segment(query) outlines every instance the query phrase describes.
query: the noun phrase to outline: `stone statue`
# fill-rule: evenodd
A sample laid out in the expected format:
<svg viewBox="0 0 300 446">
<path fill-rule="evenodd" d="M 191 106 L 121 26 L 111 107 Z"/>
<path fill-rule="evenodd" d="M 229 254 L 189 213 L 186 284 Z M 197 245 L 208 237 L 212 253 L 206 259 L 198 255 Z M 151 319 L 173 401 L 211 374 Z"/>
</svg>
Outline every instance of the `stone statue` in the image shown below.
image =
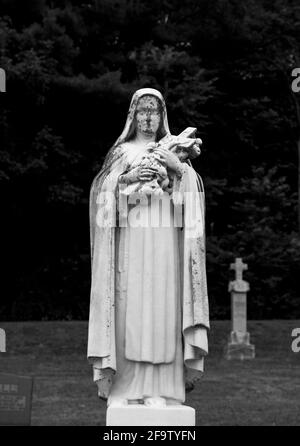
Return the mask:
<svg viewBox="0 0 300 446">
<path fill-rule="evenodd" d="M 93 367 L 94 380 L 97 384 L 99 397 L 107 400 L 108 406 L 117 407 L 133 403 L 154 407 L 182 404 L 185 400 L 185 392 L 192 388 L 203 372 L 204 357 L 207 353 L 207 333 L 209 322 L 205 260 L 204 195 L 202 180 L 193 168 L 189 159 L 199 155 L 201 140 L 184 136 L 175 137 L 170 134 L 165 102 L 159 91 L 149 88 L 137 90 L 132 98 L 124 130 L 107 154 L 101 170 L 92 183 L 90 197 L 90 212 L 92 276 L 88 344 L 88 358 Z M 174 212 L 180 206 L 184 217 L 177 225 Z M 152 216 L 157 217 L 155 226 L 149 218 L 150 207 Z M 145 194 L 146 201 L 131 198 Z M 169 206 L 159 206 L 162 199 Z M 161 219 L 169 223 L 161 223 Z"/>
<path fill-rule="evenodd" d="M 172 192 L 172 175 L 169 171 L 169 176 L 166 168 L 161 159 L 159 154 L 156 153 L 156 148 L 161 147 L 174 153 L 179 159 L 181 161 L 194 158 L 200 154 L 200 149 L 198 144 L 202 143 L 201 139 L 197 138 L 196 139 L 187 137 L 187 133 L 189 135 L 194 133 L 196 129 L 192 128 L 188 128 L 178 137 L 171 137 L 168 135 L 158 142 L 151 142 L 147 144 L 147 149 L 143 155 L 142 160 L 137 159 L 136 163 L 131 165 L 131 170 L 138 166 L 141 167 L 149 168 L 154 172 L 152 180 L 148 181 L 131 181 L 132 178 L 127 176 L 128 182 L 130 183 L 124 191 L 122 192 L 129 195 L 135 192 L 148 195 L 157 194 L 161 195 L 165 191 Z"/>
</svg>

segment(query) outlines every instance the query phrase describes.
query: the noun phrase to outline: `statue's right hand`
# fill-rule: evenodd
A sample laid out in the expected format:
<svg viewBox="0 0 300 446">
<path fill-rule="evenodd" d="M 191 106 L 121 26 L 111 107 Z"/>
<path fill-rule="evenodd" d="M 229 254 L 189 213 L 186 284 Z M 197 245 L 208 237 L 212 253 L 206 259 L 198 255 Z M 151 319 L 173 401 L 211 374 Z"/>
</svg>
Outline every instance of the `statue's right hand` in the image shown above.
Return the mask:
<svg viewBox="0 0 300 446">
<path fill-rule="evenodd" d="M 122 175 L 121 174 L 120 181 L 122 183 L 128 184 L 140 181 L 151 181 L 155 175 L 159 171 L 155 168 L 151 167 L 140 166 L 137 166 L 127 173 Z"/>
<path fill-rule="evenodd" d="M 157 169 L 149 167 L 141 167 L 139 170 L 138 176 L 138 180 L 143 181 L 151 181 L 157 172 L 158 172 Z"/>
<path fill-rule="evenodd" d="M 105 400 L 108 398 L 110 391 L 112 383 L 112 380 L 110 376 L 107 376 L 103 378 L 96 381 L 96 382 L 98 389 L 98 397 Z"/>
</svg>

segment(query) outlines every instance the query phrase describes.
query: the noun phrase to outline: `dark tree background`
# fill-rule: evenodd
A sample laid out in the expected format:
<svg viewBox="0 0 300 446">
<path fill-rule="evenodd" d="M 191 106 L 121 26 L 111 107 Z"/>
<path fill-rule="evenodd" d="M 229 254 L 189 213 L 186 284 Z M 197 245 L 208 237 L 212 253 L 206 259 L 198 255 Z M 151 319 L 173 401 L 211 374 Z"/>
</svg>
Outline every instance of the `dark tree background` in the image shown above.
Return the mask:
<svg viewBox="0 0 300 446">
<path fill-rule="evenodd" d="M 202 156 L 193 163 L 205 182 L 207 206 L 207 264 L 211 315 L 215 318 L 229 318 L 229 265 L 238 255 L 249 264 L 249 270 L 245 275 L 251 286 L 248 303 L 249 318 L 300 318 L 300 248 L 297 200 L 299 109 L 300 94 L 292 93 L 292 69 L 300 66 L 300 7 L 297 0 L 214 0 L 151 0 L 0 0 L 0 65 L 7 73 L 7 93 L 0 93 L 0 167 L 2 238 L 1 246 L 2 270 L 0 319 L 84 319 L 88 318 L 90 275 L 88 203 L 89 189 L 93 178 L 100 168 L 105 154 L 123 128 L 131 95 L 136 89 L 148 86 L 159 89 L 166 98 L 171 129 L 174 134 L 189 126 L 196 126 L 203 141 Z"/>
</svg>

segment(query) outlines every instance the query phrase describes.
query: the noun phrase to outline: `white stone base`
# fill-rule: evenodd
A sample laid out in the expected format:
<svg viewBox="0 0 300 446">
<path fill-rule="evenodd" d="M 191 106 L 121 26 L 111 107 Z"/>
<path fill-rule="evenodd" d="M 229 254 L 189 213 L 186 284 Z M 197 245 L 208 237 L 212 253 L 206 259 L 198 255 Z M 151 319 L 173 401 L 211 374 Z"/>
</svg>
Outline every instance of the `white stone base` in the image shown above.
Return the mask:
<svg viewBox="0 0 300 446">
<path fill-rule="evenodd" d="M 195 410 L 191 407 L 183 405 L 173 406 L 169 406 L 162 408 L 154 408 L 146 407 L 140 404 L 131 404 L 125 407 L 107 407 L 106 424 L 108 426 L 195 426 Z"/>
</svg>

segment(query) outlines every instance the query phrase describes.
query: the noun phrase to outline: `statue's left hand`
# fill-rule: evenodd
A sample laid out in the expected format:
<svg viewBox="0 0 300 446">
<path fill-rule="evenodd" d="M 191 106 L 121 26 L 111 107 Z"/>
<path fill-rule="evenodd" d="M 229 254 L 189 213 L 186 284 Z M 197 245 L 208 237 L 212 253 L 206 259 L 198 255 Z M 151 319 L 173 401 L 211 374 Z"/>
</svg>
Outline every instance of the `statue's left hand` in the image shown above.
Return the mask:
<svg viewBox="0 0 300 446">
<path fill-rule="evenodd" d="M 157 153 L 160 157 L 161 162 L 163 162 L 169 169 L 174 171 L 177 172 L 180 168 L 181 163 L 177 156 L 173 153 L 170 150 L 158 147 L 159 148 L 154 149 L 154 153 Z"/>
</svg>

